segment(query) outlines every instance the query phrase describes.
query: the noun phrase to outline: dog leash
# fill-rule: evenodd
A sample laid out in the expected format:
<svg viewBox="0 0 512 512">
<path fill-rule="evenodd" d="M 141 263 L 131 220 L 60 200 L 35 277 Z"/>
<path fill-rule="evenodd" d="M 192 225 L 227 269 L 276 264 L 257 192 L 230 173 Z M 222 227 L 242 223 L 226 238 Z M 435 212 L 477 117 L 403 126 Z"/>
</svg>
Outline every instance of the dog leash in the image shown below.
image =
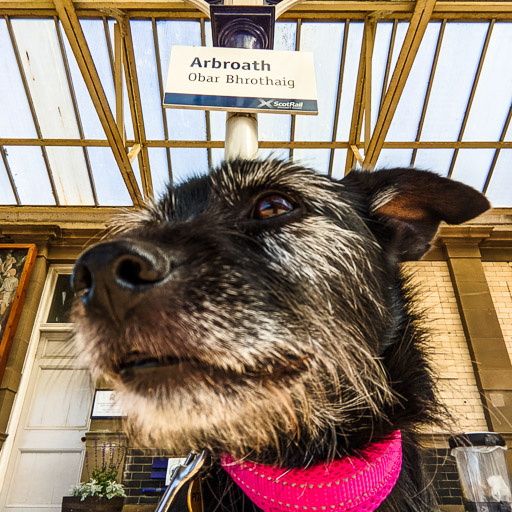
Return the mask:
<svg viewBox="0 0 512 512">
<path fill-rule="evenodd" d="M 175 501 L 180 491 L 187 483 L 189 484 L 188 507 L 190 512 L 194 511 L 191 502 L 192 486 L 197 479 L 209 466 L 209 455 L 207 451 L 203 450 L 198 454 L 194 451 L 190 452 L 184 463 L 178 466 L 174 473 L 168 486 L 154 512 L 168 512 Z"/>
</svg>

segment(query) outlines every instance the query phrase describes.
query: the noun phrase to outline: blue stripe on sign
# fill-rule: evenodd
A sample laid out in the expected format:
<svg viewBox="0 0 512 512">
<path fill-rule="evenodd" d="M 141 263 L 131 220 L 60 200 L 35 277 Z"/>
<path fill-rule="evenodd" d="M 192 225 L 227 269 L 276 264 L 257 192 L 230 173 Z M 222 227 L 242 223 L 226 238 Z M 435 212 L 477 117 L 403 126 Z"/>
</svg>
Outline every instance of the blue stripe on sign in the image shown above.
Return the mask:
<svg viewBox="0 0 512 512">
<path fill-rule="evenodd" d="M 317 100 L 296 100 L 290 99 L 260 98 L 221 96 L 198 95 L 173 93 L 165 93 L 164 100 L 164 106 L 171 105 L 177 105 L 203 107 L 232 108 L 265 110 L 279 110 L 294 111 L 317 112 Z"/>
</svg>

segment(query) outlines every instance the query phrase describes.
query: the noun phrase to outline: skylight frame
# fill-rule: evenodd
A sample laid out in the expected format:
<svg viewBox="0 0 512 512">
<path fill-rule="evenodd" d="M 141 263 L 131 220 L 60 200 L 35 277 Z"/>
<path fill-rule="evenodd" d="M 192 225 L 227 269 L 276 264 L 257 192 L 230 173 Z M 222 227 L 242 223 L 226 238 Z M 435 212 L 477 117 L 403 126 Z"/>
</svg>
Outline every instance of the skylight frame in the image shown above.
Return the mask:
<svg viewBox="0 0 512 512">
<path fill-rule="evenodd" d="M 365 131 L 368 139 L 368 121 L 366 128 L 352 124 L 357 135 L 346 141 L 336 141 L 340 110 L 347 41 L 351 23 L 356 20 L 365 22 L 364 41 L 371 43 L 372 15 L 377 23 L 383 21 L 393 23 L 390 41 L 390 50 L 394 46 L 398 21 L 410 18 L 414 2 L 401 2 L 391 19 L 376 15 L 377 9 L 391 10 L 381 2 L 325 2 L 316 10 L 313 2 L 307 3 L 284 15 L 282 20 L 296 22 L 296 49 L 300 48 L 302 21 L 324 21 L 344 23 L 342 48 L 338 66 L 338 80 L 334 104 L 332 135 L 330 141 L 295 141 L 295 117 L 292 116 L 289 140 L 260 141 L 260 148 L 265 149 L 289 150 L 291 158 L 296 148 L 322 151 L 329 150 L 328 164 L 324 170 L 328 175 L 332 175 L 335 160 L 339 161 L 340 150 L 347 152 L 346 167 L 356 161 L 355 149 L 361 156 L 368 147 L 368 141 L 361 135 Z M 491 1 L 487 11 L 475 2 L 473 12 L 470 8 L 473 2 L 464 2 L 468 9 L 465 13 L 447 2 L 437 2 L 430 20 L 442 20 L 436 51 L 414 141 L 382 142 L 382 149 L 408 149 L 412 150 L 411 165 L 415 162 L 418 150 L 430 148 L 449 148 L 454 150 L 449 172 L 453 172 L 459 150 L 467 148 L 485 148 L 494 150 L 492 161 L 485 178 L 484 191 L 489 188 L 494 170 L 502 149 L 512 149 L 512 142 L 505 140 L 512 116 L 512 104 L 509 109 L 505 125 L 498 141 L 463 141 L 463 135 L 469 116 L 479 77 L 485 58 L 485 50 L 480 57 L 479 70 L 476 76 L 459 135 L 456 141 L 423 141 L 421 137 L 422 130 L 445 28 L 450 21 L 463 19 L 489 22 L 491 28 L 494 24 L 512 20 L 512 2 L 502 2 L 500 11 Z M 21 205 L 14 178 L 3 145 L 35 145 L 41 148 L 42 156 L 46 153 L 46 146 L 81 146 L 85 158 L 95 206 L 99 206 L 87 147 L 112 147 L 107 139 L 95 140 L 85 139 L 68 63 L 64 57 L 67 78 L 79 131 L 79 140 L 69 139 L 48 140 L 42 137 L 32 104 L 31 110 L 38 139 L 18 139 L 0 138 L 0 152 L 17 205 Z M 213 161 L 212 152 L 223 148 L 223 141 L 211 140 L 211 115 L 205 112 L 206 140 L 192 140 L 180 141 L 170 140 L 164 111 L 162 107 L 162 118 L 164 129 L 164 140 L 146 140 L 144 133 L 137 133 L 134 139 L 122 141 L 126 150 L 140 143 L 141 149 L 137 156 L 147 183 L 142 187 L 146 197 L 151 197 L 151 172 L 148 148 L 165 148 L 169 178 L 173 178 L 172 163 L 172 148 L 205 148 L 209 165 Z M 150 2 L 133 9 L 133 3 L 127 4 L 114 0 L 114 4 L 122 9 L 129 28 L 131 19 L 144 19 L 151 23 L 158 80 L 158 89 L 162 94 L 163 80 L 159 52 L 159 44 L 156 27 L 159 20 L 179 19 L 172 16 L 176 14 L 181 19 L 200 22 L 201 44 L 206 44 L 206 17 L 201 13 L 185 8 L 178 2 L 169 6 L 173 12 L 163 12 L 158 1 Z M 11 16 L 23 16 L 53 18 L 55 23 L 62 55 L 65 56 L 60 26 L 54 10 L 43 1 L 36 3 L 43 9 L 39 10 L 33 1 L 21 0 L 21 3 L 1 2 L 8 7 L 3 13 L 5 21 L 10 24 Z M 115 75 L 115 61 L 107 23 L 114 18 L 98 10 L 99 4 L 85 1 L 76 4 L 78 17 L 99 19 L 103 21 L 110 56 L 112 71 Z M 135 111 L 140 101 L 135 87 L 129 96 L 135 128 L 143 126 L 144 110 Z M 380 105 L 371 105 L 376 109 L 383 104 L 387 80 L 391 73 L 391 51 L 388 51 L 384 80 L 380 94 Z M 360 88 L 360 100 L 357 104 L 359 114 L 364 106 L 368 109 L 368 89 Z M 362 44 L 360 57 L 366 72 L 372 73 L 365 58 Z M 132 59 L 131 66 L 133 70 L 135 57 L 132 49 L 128 48 L 125 61 Z M 52 184 L 52 172 L 46 154 L 45 162 L 49 179 Z M 54 184 L 52 190 L 56 204 L 60 205 Z M 342 12 L 343 6 L 349 5 L 353 11 Z M 492 27 L 485 42 L 488 46 L 492 31 Z M 18 66 L 23 79 L 23 70 L 18 60 Z M 128 70 L 134 86 L 133 71 Z M 358 115 L 357 124 L 362 122 L 362 115 Z M 131 64 L 125 62 L 125 69 Z"/>
</svg>

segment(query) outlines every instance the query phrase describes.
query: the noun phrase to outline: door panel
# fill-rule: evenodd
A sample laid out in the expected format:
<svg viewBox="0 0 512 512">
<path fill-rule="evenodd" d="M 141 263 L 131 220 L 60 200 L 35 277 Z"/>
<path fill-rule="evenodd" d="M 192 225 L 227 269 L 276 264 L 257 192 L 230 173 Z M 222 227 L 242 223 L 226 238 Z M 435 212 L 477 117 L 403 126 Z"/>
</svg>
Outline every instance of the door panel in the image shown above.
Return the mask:
<svg viewBox="0 0 512 512">
<path fill-rule="evenodd" d="M 88 429 L 93 393 L 92 381 L 88 370 L 79 366 L 74 357 L 70 332 L 42 332 L 39 343 L 17 430 L 15 435 L 12 453 L 8 464 L 6 481 L 0 499 L 0 509 L 9 512 L 60 512 L 62 496 L 69 495 L 70 488 L 79 481 L 82 457 L 85 447 L 81 439 Z"/>
</svg>

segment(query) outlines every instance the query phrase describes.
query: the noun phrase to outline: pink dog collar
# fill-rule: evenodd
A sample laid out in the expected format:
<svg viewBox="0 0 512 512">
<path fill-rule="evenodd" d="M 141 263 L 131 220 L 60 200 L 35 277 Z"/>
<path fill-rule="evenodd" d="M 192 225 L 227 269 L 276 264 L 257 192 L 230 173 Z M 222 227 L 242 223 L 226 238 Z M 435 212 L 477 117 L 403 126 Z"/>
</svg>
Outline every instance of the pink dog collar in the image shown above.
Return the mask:
<svg viewBox="0 0 512 512">
<path fill-rule="evenodd" d="M 221 464 L 234 480 L 257 506 L 266 512 L 282 512 L 294 510 L 308 511 L 355 512 L 374 512 L 391 491 L 399 477 L 402 461 L 401 431 L 395 431 L 389 439 L 371 444 L 362 451 L 360 457 L 352 456 L 336 460 L 329 464 L 320 463 L 307 469 L 286 469 L 244 461 L 239 462 L 226 455 L 221 458 Z"/>
</svg>

